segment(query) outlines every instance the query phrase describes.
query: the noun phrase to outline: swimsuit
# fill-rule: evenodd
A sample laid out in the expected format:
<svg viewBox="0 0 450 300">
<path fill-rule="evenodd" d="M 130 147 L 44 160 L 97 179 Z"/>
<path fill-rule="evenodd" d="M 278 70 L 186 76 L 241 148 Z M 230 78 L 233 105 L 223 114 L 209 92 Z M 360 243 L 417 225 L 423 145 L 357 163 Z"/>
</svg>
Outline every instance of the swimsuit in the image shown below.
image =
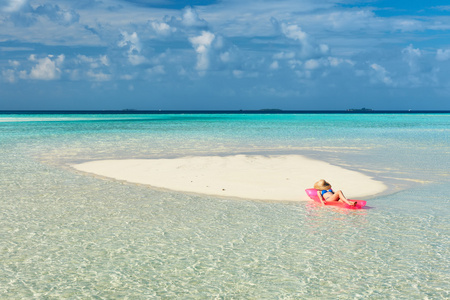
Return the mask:
<svg viewBox="0 0 450 300">
<path fill-rule="evenodd" d="M 330 192 L 334 194 L 335 193 L 331 190 L 333 189 L 328 189 L 330 190 L 323 190 L 321 191 L 322 197 L 324 196 L 323 195 L 329 192 Z M 330 197 L 326 198 L 327 199 L 324 198 L 326 200 Z"/>
<path fill-rule="evenodd" d="M 322 195 L 322 196 L 327 193 L 329 192 L 333 193 L 332 189 L 328 189 L 330 190 L 323 190 L 321 191 Z"/>
</svg>

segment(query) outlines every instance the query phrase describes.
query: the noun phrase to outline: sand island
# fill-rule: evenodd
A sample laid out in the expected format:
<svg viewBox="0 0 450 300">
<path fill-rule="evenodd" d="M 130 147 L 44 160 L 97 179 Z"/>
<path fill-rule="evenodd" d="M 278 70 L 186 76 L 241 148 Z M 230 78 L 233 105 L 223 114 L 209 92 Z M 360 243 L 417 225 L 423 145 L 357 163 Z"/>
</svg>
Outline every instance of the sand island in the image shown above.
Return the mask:
<svg viewBox="0 0 450 300">
<path fill-rule="evenodd" d="M 234 155 L 232 156 L 197 156 L 167 159 L 139 159 L 105 160 L 93 161 L 72 165 L 76 170 L 118 180 L 147 185 L 154 187 L 183 192 L 262 200 L 297 201 L 308 200 L 304 190 L 311 187 L 316 180 L 325 178 L 333 184 L 333 189 L 342 189 L 349 198 L 365 198 L 383 192 L 387 187 L 382 183 L 364 174 L 299 155 L 264 156 L 260 155 Z"/>
</svg>

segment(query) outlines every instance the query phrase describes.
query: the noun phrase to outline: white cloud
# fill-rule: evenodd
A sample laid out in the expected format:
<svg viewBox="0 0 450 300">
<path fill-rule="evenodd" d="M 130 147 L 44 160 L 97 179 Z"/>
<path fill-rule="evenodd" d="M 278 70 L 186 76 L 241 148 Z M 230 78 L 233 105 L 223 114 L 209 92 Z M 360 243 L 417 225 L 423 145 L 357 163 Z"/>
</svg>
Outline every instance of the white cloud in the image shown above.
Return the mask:
<svg viewBox="0 0 450 300">
<path fill-rule="evenodd" d="M 450 49 L 438 49 L 436 55 L 436 59 L 439 61 L 445 61 L 450 59 Z"/>
<path fill-rule="evenodd" d="M 304 59 L 305 59 L 327 55 L 329 51 L 329 46 L 325 44 L 318 45 L 313 42 L 307 33 L 302 30 L 301 27 L 295 24 L 288 24 L 283 21 L 280 25 L 276 19 L 272 19 L 272 23 L 277 27 L 279 26 L 281 33 L 287 38 L 299 42 L 301 48 L 299 52 L 299 56 Z"/>
<path fill-rule="evenodd" d="M 348 59 L 344 59 L 335 57 L 328 57 L 328 61 L 330 66 L 335 67 L 336 67 L 344 63 L 348 64 L 349 65 L 354 66 L 355 64 L 352 60 Z"/>
<path fill-rule="evenodd" d="M 242 70 L 233 70 L 232 72 L 235 77 L 238 78 L 242 78 L 244 73 Z"/>
<path fill-rule="evenodd" d="M 308 79 L 311 78 L 311 71 L 308 70 L 302 71 L 297 70 L 296 72 L 295 70 L 295 74 L 300 78 Z"/>
<path fill-rule="evenodd" d="M 255 72 L 246 72 L 242 70 L 241 70 L 236 69 L 232 71 L 233 76 L 236 78 L 240 79 L 245 77 L 246 78 L 257 78 L 259 77 L 259 73 Z"/>
<path fill-rule="evenodd" d="M 185 26 L 190 27 L 205 27 L 207 26 L 207 22 L 199 17 L 199 16 L 196 10 L 190 7 L 186 7 L 183 11 L 181 23 Z"/>
<path fill-rule="evenodd" d="M 23 7 L 27 4 L 28 0 L 9 0 L 7 4 L 3 9 L 3 11 L 8 12 L 10 13 L 19 11 Z"/>
<path fill-rule="evenodd" d="M 18 72 L 20 80 L 21 79 L 28 79 L 28 75 L 26 71 L 24 70 Z"/>
<path fill-rule="evenodd" d="M 288 52 L 281 52 L 277 53 L 272 57 L 275 59 L 293 59 L 295 56 L 295 52 L 290 51 Z"/>
<path fill-rule="evenodd" d="M 285 36 L 289 39 L 291 39 L 299 42 L 301 46 L 300 55 L 302 58 L 306 58 L 312 55 L 314 50 L 308 40 L 308 35 L 304 32 L 301 29 L 298 25 L 289 25 L 285 23 L 281 23 L 281 30 L 284 35 Z"/>
<path fill-rule="evenodd" d="M 93 70 L 89 70 L 87 73 L 87 76 L 91 79 L 95 81 L 107 81 L 111 80 L 111 76 L 110 74 L 106 74 L 101 72 L 94 72 Z"/>
<path fill-rule="evenodd" d="M 92 57 L 83 55 L 77 55 L 75 58 L 67 62 L 68 65 L 72 65 L 73 70 L 68 70 L 69 75 L 71 80 L 82 80 L 84 79 L 98 81 L 108 81 L 113 79 L 113 76 L 110 72 L 110 61 L 107 55 L 100 55 L 96 57 Z"/>
<path fill-rule="evenodd" d="M 324 55 L 328 54 L 330 50 L 329 46 L 325 44 L 320 44 L 319 47 L 320 53 Z"/>
<path fill-rule="evenodd" d="M 230 52 L 227 51 L 220 54 L 220 60 L 225 63 L 230 61 L 231 59 Z"/>
<path fill-rule="evenodd" d="M 102 66 L 109 66 L 109 60 L 107 56 L 108 55 L 100 55 L 98 58 L 90 57 L 83 55 L 77 55 L 77 60 L 76 58 L 75 63 L 80 64 L 89 64 L 90 68 L 98 68 Z"/>
<path fill-rule="evenodd" d="M 317 16 L 319 22 L 323 22 L 326 26 L 336 30 L 346 30 L 351 31 L 355 29 L 368 28 L 375 26 L 377 21 L 373 12 L 369 10 L 365 9 L 359 10 L 342 10 L 326 12 Z"/>
<path fill-rule="evenodd" d="M 128 57 L 129 62 L 134 66 L 142 64 L 147 62 L 147 60 L 144 56 L 136 54 L 129 54 Z"/>
<path fill-rule="evenodd" d="M 374 76 L 376 80 L 376 81 L 380 81 L 387 85 L 393 85 L 393 81 L 390 77 L 388 71 L 383 67 L 382 66 L 375 63 L 374 63 L 370 65 L 371 68 L 374 72 Z"/>
<path fill-rule="evenodd" d="M 101 55 L 99 59 L 102 64 L 106 66 L 109 66 L 110 64 L 108 57 L 105 55 Z"/>
<path fill-rule="evenodd" d="M 119 47 L 124 47 L 128 46 L 130 52 L 135 52 L 139 53 L 141 50 L 141 44 L 138 36 L 136 32 L 134 32 L 131 34 L 129 34 L 125 31 L 121 31 L 121 32 L 123 39 L 118 43 Z"/>
<path fill-rule="evenodd" d="M 9 69 L 5 70 L 3 70 L 2 73 L 3 80 L 8 82 L 13 83 L 16 81 L 16 75 L 15 70 Z"/>
<path fill-rule="evenodd" d="M 72 10 L 61 9 L 58 5 L 46 4 L 37 7 L 34 11 L 35 14 L 42 15 L 48 17 L 52 21 L 58 23 L 62 25 L 70 25 L 74 23 L 79 21 L 80 16 L 76 11 Z"/>
<path fill-rule="evenodd" d="M 143 63 L 147 62 L 147 60 L 144 56 L 140 54 L 142 49 L 142 46 L 139 38 L 137 33 L 133 32 L 132 34 L 129 34 L 125 31 L 121 31 L 122 37 L 123 37 L 121 41 L 119 41 L 118 46 L 121 47 L 128 47 L 127 53 L 128 61 L 133 65 L 139 65 Z"/>
<path fill-rule="evenodd" d="M 163 65 L 158 65 L 151 68 L 147 69 L 147 73 L 151 75 L 162 75 L 166 73 L 165 69 Z"/>
<path fill-rule="evenodd" d="M 9 65 L 13 67 L 17 67 L 20 66 L 20 62 L 16 60 L 8 60 Z"/>
<path fill-rule="evenodd" d="M 450 50 L 448 54 L 444 51 L 438 51 L 435 57 L 427 51 L 423 51 L 418 48 L 414 48 L 411 44 L 402 50 L 402 59 L 409 65 L 409 72 L 403 76 L 403 80 L 407 86 L 414 87 L 434 86 L 438 85 L 440 81 L 439 76 L 446 77 L 446 72 L 440 68 L 440 66 L 436 65 L 436 60 L 445 60 L 447 54 L 447 58 L 450 58 Z"/>
<path fill-rule="evenodd" d="M 420 65 L 418 59 L 422 57 L 422 53 L 420 49 L 416 48 L 416 50 L 410 43 L 410 45 L 402 50 L 403 60 L 407 62 L 412 72 L 416 72 L 420 71 Z"/>
<path fill-rule="evenodd" d="M 177 31 L 177 29 L 172 27 L 168 24 L 164 22 L 158 22 L 154 21 L 150 23 L 154 31 L 159 35 L 163 36 L 167 36 Z"/>
<path fill-rule="evenodd" d="M 272 70 L 276 70 L 279 69 L 279 65 L 278 61 L 273 61 L 270 66 L 269 68 Z"/>
<path fill-rule="evenodd" d="M 305 69 L 311 70 L 316 69 L 320 66 L 319 61 L 315 59 L 309 59 L 311 60 L 307 60 L 304 65 Z"/>
<path fill-rule="evenodd" d="M 293 60 L 289 60 L 288 63 L 291 69 L 296 69 L 298 67 L 303 65 L 303 62 L 299 60 L 291 59 Z"/>
<path fill-rule="evenodd" d="M 121 76 L 120 79 L 125 80 L 133 80 L 134 78 L 134 76 L 129 74 L 125 74 Z"/>
<path fill-rule="evenodd" d="M 37 61 L 37 63 L 31 70 L 27 78 L 39 80 L 52 80 L 59 79 L 61 75 L 61 71 L 60 67 L 64 61 L 65 57 L 64 55 L 60 55 L 52 60 L 53 56 L 51 55 L 41 59 L 36 59 L 35 55 L 30 55 L 29 60 L 33 62 Z"/>
<path fill-rule="evenodd" d="M 8 69 L 2 70 L 2 79 L 5 81 L 12 83 L 16 82 L 17 68 L 18 67 L 20 66 L 20 62 L 15 60 L 8 60 L 8 65 L 14 69 Z"/>
<path fill-rule="evenodd" d="M 417 48 L 415 50 L 413 47 L 411 43 L 410 45 L 402 50 L 402 53 L 408 58 L 414 58 L 422 56 L 422 54 L 421 50 Z"/>
<path fill-rule="evenodd" d="M 281 26 L 282 33 L 287 37 L 291 39 L 301 41 L 299 42 L 305 43 L 307 39 L 307 34 L 301 30 L 301 28 L 297 25 L 287 25 L 289 24 L 282 23 Z"/>
<path fill-rule="evenodd" d="M 396 20 L 392 20 L 392 29 L 397 30 L 404 31 L 402 32 L 407 32 L 419 30 L 423 30 L 424 26 L 423 22 L 417 20 L 409 19 L 398 19 Z"/>
<path fill-rule="evenodd" d="M 199 36 L 188 38 L 197 53 L 197 60 L 196 69 L 199 71 L 206 71 L 209 67 L 209 54 L 211 47 L 211 45 L 215 38 L 215 36 L 213 33 L 206 31 L 202 31 L 202 34 Z"/>
</svg>

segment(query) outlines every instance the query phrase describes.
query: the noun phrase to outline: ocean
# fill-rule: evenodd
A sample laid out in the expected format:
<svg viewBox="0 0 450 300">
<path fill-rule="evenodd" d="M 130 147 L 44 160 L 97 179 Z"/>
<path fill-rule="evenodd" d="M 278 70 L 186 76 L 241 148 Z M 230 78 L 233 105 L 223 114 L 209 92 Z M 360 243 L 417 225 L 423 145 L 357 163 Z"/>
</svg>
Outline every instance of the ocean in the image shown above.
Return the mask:
<svg viewBox="0 0 450 300">
<path fill-rule="evenodd" d="M 209 114 L 205 113 L 117 114 L 42 114 L 0 114 L 0 261 L 0 299 L 118 298 L 143 299 L 154 298 L 205 299 L 214 298 L 241 299 L 448 299 L 450 278 L 449 227 L 450 113 L 292 114 Z M 368 198 L 367 209 L 355 211 L 320 207 L 311 202 L 270 202 L 180 193 L 86 175 L 72 169 L 69 165 L 92 160 L 134 158 L 170 158 L 201 155 L 232 155 L 236 154 L 261 155 L 299 154 L 367 174 L 386 183 L 389 189 L 385 193 Z"/>
</svg>

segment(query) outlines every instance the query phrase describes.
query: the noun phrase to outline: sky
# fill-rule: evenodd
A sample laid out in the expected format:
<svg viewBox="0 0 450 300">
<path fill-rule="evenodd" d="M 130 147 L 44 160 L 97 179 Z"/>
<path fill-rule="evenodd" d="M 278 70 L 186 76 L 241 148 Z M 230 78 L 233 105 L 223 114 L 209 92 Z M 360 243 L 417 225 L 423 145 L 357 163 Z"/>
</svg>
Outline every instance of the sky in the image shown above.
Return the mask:
<svg viewBox="0 0 450 300">
<path fill-rule="evenodd" d="M 235 110 L 272 109 L 295 110 L 341 110 L 364 107 L 379 110 L 450 110 L 450 5 L 448 1 L 402 0 L 204 0 L 187 1 L 166 0 L 0 0 L 0 110 Z"/>
</svg>

